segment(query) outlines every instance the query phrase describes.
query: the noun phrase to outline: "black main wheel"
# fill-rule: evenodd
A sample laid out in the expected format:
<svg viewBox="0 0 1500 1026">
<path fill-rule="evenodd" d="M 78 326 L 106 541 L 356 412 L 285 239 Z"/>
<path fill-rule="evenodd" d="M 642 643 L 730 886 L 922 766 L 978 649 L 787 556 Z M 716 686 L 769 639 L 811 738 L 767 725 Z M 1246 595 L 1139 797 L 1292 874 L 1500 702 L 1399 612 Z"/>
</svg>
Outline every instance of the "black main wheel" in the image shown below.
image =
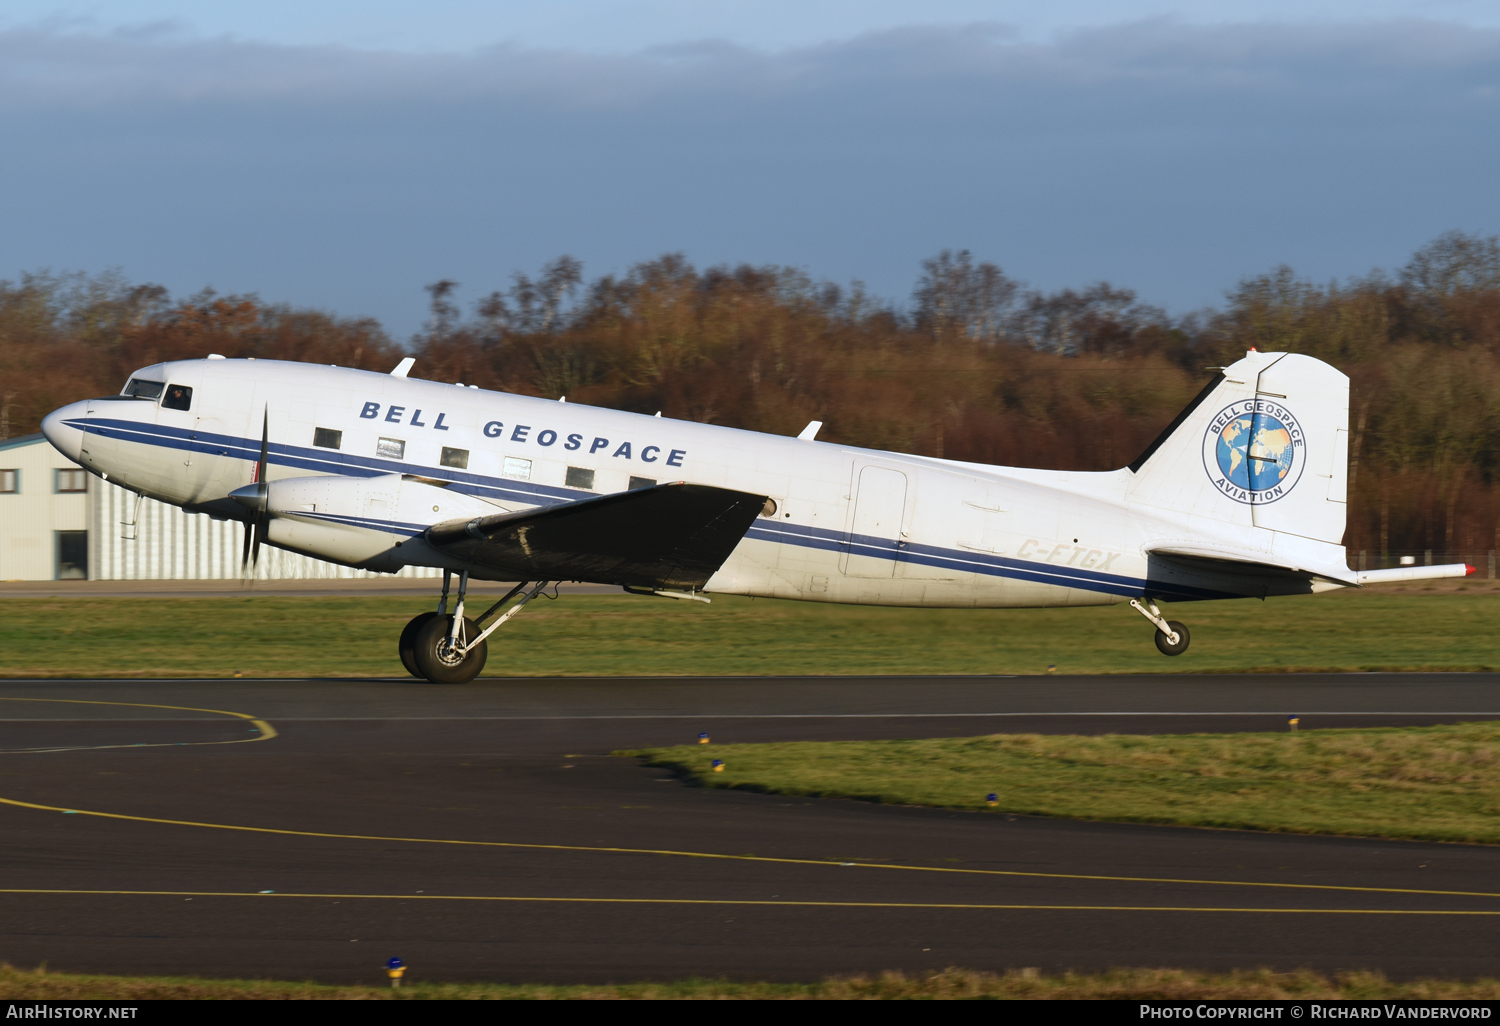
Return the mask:
<svg viewBox="0 0 1500 1026">
<path fill-rule="evenodd" d="M 1186 651 L 1190 642 L 1190 634 L 1185 625 L 1177 621 L 1167 621 L 1169 627 L 1178 637 L 1178 642 L 1174 645 L 1170 643 L 1167 634 L 1158 629 L 1155 634 L 1155 643 L 1160 652 L 1168 656 L 1177 656 Z"/>
<path fill-rule="evenodd" d="M 416 639 L 419 631 L 430 620 L 436 617 L 437 613 L 429 611 L 418 615 L 405 625 L 398 641 L 398 651 L 402 664 L 413 677 L 423 679 L 423 674 L 418 670 L 414 655 Z"/>
<path fill-rule="evenodd" d="M 466 683 L 474 679 L 484 667 L 487 656 L 487 641 L 472 645 L 462 656 L 448 643 L 454 617 L 450 615 L 434 616 L 417 633 L 413 649 L 414 662 L 420 676 L 436 684 L 455 684 Z M 476 638 L 481 632 L 473 620 L 465 617 L 460 637 L 468 639 Z"/>
</svg>

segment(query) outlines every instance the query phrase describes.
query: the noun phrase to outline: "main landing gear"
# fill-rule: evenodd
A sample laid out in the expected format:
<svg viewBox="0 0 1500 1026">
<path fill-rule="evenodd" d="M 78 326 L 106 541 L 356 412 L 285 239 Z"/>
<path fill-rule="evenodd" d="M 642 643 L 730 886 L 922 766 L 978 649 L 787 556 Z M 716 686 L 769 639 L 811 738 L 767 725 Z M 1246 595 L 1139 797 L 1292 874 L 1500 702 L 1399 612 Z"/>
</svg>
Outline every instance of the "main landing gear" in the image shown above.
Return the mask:
<svg viewBox="0 0 1500 1026">
<path fill-rule="evenodd" d="M 463 615 L 469 574 L 461 571 L 456 605 L 451 616 L 447 611 L 452 572 L 444 571 L 443 588 L 437 611 L 420 614 L 405 626 L 397 644 L 402 663 L 413 676 L 442 684 L 467 683 L 479 675 L 487 660 L 487 637 L 515 615 L 551 582 L 537 582 L 515 603 L 486 628 L 480 626 L 513 598 L 528 588 L 532 582 L 521 582 L 475 620 Z"/>
<path fill-rule="evenodd" d="M 1145 604 L 1133 598 L 1128 604 L 1156 626 L 1155 643 L 1157 647 L 1164 655 L 1173 656 L 1179 655 L 1186 651 L 1190 642 L 1190 634 L 1186 626 L 1180 622 L 1165 620 L 1155 602 L 1148 598 Z"/>
</svg>

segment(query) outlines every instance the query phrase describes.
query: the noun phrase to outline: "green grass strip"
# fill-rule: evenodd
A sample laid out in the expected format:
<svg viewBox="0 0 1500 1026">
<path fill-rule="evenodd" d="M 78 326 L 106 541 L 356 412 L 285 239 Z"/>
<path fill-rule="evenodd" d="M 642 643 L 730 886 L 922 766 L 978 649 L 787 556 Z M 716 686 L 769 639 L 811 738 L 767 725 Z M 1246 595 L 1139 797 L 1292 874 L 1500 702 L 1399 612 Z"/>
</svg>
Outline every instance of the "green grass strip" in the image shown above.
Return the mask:
<svg viewBox="0 0 1500 1026">
<path fill-rule="evenodd" d="M 1017 734 L 941 739 L 688 746 L 632 751 L 651 765 L 676 769 L 709 786 L 775 793 L 1079 819 L 1478 843 L 1500 843 L 1500 724 L 1487 722 L 1428 727 L 1316 730 L 1287 733 L 1092 736 Z M 723 771 L 711 771 L 712 759 L 723 760 Z M 991 792 L 998 798 L 993 808 L 985 800 Z"/>
<path fill-rule="evenodd" d="M 1149 623 L 1125 606 L 1051 609 L 905 609 L 718 597 L 709 605 L 635 596 L 566 595 L 554 602 L 538 601 L 491 638 L 488 672 L 498 676 L 992 674 L 1167 673 L 1411 670 L 1491 670 L 1500 668 L 1500 635 L 1495 630 L 1500 595 L 1487 580 L 1466 591 L 1435 593 L 1364 592 L 1181 604 L 1167 611 L 1190 626 L 1193 646 L 1181 657 L 1167 658 L 1156 652 Z M 0 677 L 327 677 L 406 676 L 395 651 L 401 626 L 433 603 L 409 598 L 261 597 L 251 592 L 242 597 L 0 599 Z"/>
</svg>

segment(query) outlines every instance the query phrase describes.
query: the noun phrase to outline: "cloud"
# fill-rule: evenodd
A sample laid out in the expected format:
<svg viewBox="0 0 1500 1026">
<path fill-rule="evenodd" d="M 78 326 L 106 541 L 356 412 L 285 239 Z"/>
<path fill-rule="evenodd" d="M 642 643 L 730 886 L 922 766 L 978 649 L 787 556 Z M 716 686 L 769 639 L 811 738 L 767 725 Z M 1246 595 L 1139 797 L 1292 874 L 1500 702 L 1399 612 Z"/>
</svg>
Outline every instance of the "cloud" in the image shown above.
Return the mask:
<svg viewBox="0 0 1500 1026">
<path fill-rule="evenodd" d="M 889 296 L 906 293 L 919 259 L 945 246 L 967 247 L 1049 287 L 1109 278 L 1178 308 L 1212 301 L 1239 276 L 1287 260 L 1314 274 L 1348 274 L 1403 260 L 1413 247 L 1447 228 L 1500 231 L 1493 181 L 1500 152 L 1500 30 L 1424 21 L 1201 26 L 1161 18 L 1030 41 L 1004 25 L 914 26 L 773 53 L 711 40 L 611 55 L 499 45 L 452 53 L 395 52 L 187 37 L 172 27 L 98 33 L 67 26 L 0 31 L 0 162 L 14 203 L 0 245 L 0 269 L 112 265 L 186 289 L 208 283 L 415 324 L 422 283 L 451 276 L 478 289 L 503 284 L 507 273 L 569 250 L 600 272 L 678 248 L 697 259 L 790 262 L 836 278 L 861 277 Z"/>
<path fill-rule="evenodd" d="M 1500 31 L 1426 21 L 1306 25 L 1251 24 L 1200 26 L 1156 19 L 1133 24 L 1075 31 L 1046 44 L 1023 41 L 1007 26 L 913 27 L 867 34 L 845 41 L 772 53 L 712 41 L 651 48 L 633 55 L 604 55 L 497 45 L 460 53 L 419 54 L 325 46 L 282 46 L 224 38 L 186 39 L 162 26 L 102 33 L 17 28 L 0 33 L 0 96 L 8 106 L 121 108 L 139 104 L 272 103 L 308 108 L 399 100 L 615 112 L 657 103 L 728 102 L 735 109 L 853 93 L 864 96 L 871 111 L 895 101 L 897 110 L 941 117 L 945 110 L 1026 110 L 1035 97 L 1100 101 L 1115 110 L 1130 102 L 1167 101 L 1169 108 L 1296 96 L 1316 109 L 1347 98 L 1383 101 L 1407 94 L 1487 97 L 1500 78 Z"/>
</svg>

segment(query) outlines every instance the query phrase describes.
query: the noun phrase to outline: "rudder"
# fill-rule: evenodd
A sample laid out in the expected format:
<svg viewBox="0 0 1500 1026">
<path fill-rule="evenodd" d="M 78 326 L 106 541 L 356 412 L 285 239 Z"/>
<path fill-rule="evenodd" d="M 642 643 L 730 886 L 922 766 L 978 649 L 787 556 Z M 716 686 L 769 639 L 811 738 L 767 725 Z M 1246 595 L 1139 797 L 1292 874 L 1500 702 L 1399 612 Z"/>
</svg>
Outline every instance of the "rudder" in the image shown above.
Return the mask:
<svg viewBox="0 0 1500 1026">
<path fill-rule="evenodd" d="M 1130 501 L 1231 524 L 1265 529 L 1339 545 L 1345 532 L 1346 509 L 1349 378 L 1328 364 L 1302 354 L 1252 352 L 1222 371 L 1131 467 Z"/>
</svg>

